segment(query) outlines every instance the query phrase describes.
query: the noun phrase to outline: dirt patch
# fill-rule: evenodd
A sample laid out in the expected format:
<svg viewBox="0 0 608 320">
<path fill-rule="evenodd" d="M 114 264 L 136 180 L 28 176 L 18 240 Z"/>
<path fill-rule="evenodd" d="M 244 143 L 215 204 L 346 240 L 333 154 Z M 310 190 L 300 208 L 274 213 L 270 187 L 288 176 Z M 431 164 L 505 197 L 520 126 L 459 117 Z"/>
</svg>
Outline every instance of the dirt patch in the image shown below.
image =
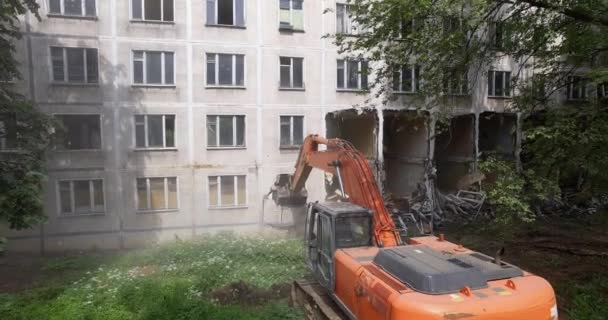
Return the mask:
<svg viewBox="0 0 608 320">
<path fill-rule="evenodd" d="M 287 283 L 275 284 L 268 289 L 264 289 L 253 287 L 242 281 L 238 281 L 229 284 L 221 288 L 214 290 L 211 294 L 214 300 L 223 305 L 230 304 L 250 305 L 250 306 L 262 304 L 274 300 L 278 300 L 284 298 L 289 297 L 291 289 L 291 284 Z"/>
</svg>

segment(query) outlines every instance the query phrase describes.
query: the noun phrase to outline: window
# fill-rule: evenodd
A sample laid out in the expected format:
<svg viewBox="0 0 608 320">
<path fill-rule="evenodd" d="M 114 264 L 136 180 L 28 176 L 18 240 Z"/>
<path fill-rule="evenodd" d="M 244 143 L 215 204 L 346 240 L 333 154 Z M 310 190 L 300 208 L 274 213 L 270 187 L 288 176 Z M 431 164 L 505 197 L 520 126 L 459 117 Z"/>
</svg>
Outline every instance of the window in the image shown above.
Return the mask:
<svg viewBox="0 0 608 320">
<path fill-rule="evenodd" d="M 236 26 L 245 27 L 245 0 L 207 0 L 207 25 L 219 25 Z"/>
<path fill-rule="evenodd" d="M 207 140 L 209 148 L 240 148 L 245 147 L 245 116 L 235 115 L 207 115 Z"/>
<path fill-rule="evenodd" d="M 511 72 L 507 71 L 488 71 L 488 97 L 511 97 Z"/>
<path fill-rule="evenodd" d="M 347 248 L 368 246 L 372 245 L 371 231 L 372 225 L 371 219 L 368 217 L 342 217 L 336 219 L 335 229 L 336 248 Z"/>
<path fill-rule="evenodd" d="M 173 0 L 132 0 L 132 20 L 151 21 L 155 21 L 174 22 L 174 4 Z"/>
<path fill-rule="evenodd" d="M 103 213 L 105 210 L 104 190 L 103 179 L 92 179 L 90 180 L 66 180 L 58 182 L 58 186 L 59 206 L 61 214 L 82 214 Z"/>
<path fill-rule="evenodd" d="M 209 193 L 209 207 L 241 207 L 247 205 L 247 192 L 246 175 L 226 175 L 224 176 L 210 176 L 208 181 Z"/>
<path fill-rule="evenodd" d="M 445 75 L 444 81 L 443 83 L 444 93 L 448 95 L 469 95 L 468 88 L 468 79 L 467 72 L 463 73 L 455 71 L 446 70 Z"/>
<path fill-rule="evenodd" d="M 101 149 L 101 136 L 100 115 L 58 115 L 57 117 L 62 126 L 61 130 L 60 130 L 58 147 L 69 150 L 96 150 Z"/>
<path fill-rule="evenodd" d="M 207 85 L 212 86 L 237 86 L 241 87 L 244 86 L 244 55 L 236 54 L 225 54 L 207 53 Z"/>
<path fill-rule="evenodd" d="M 96 0 L 49 0 L 49 13 L 58 15 L 75 16 L 90 17 L 94 17 L 97 15 L 96 10 Z"/>
<path fill-rule="evenodd" d="M 349 11 L 349 5 L 337 3 L 336 6 L 336 33 L 341 34 L 357 34 L 357 26 L 355 21 L 353 21 Z"/>
<path fill-rule="evenodd" d="M 303 75 L 303 58 L 280 57 L 280 88 L 304 88 Z"/>
<path fill-rule="evenodd" d="M 280 24 L 279 28 L 283 30 L 304 30 L 303 2 L 303 0 L 279 0 L 280 12 Z"/>
<path fill-rule="evenodd" d="M 491 44 L 494 48 L 499 50 L 504 49 L 508 47 L 510 43 L 511 35 L 509 30 L 506 26 L 504 22 L 495 21 L 490 23 L 490 28 L 489 32 Z"/>
<path fill-rule="evenodd" d="M 608 97 L 608 82 L 603 82 L 605 83 L 598 84 L 597 89 L 597 95 L 599 99 L 607 99 Z"/>
<path fill-rule="evenodd" d="M 462 31 L 462 26 L 461 19 L 457 17 L 453 16 L 449 16 L 447 17 L 443 17 L 442 19 L 443 27 L 443 31 L 445 35 L 447 35 Z"/>
<path fill-rule="evenodd" d="M 54 82 L 63 83 L 87 83 L 94 84 L 98 83 L 98 50 L 91 48 L 73 48 L 51 47 L 52 76 Z"/>
<path fill-rule="evenodd" d="M 414 93 L 418 91 L 420 87 L 420 66 L 402 66 L 398 71 L 393 73 L 393 91 L 401 93 Z"/>
<path fill-rule="evenodd" d="M 567 99 L 572 101 L 581 100 L 587 100 L 587 94 L 586 90 L 587 88 L 588 79 L 580 76 L 570 76 L 566 79 L 568 80 L 567 89 Z"/>
<path fill-rule="evenodd" d="M 178 196 L 177 177 L 159 177 L 157 178 L 137 178 L 136 182 L 137 186 L 137 207 L 139 211 L 177 210 L 178 206 Z"/>
<path fill-rule="evenodd" d="M 337 60 L 337 89 L 363 90 L 367 89 L 368 83 L 368 79 L 367 75 L 368 69 L 368 62 L 361 60 Z"/>
<path fill-rule="evenodd" d="M 289 148 L 298 147 L 303 144 L 304 134 L 304 125 L 303 127 L 304 117 L 302 116 L 280 116 L 280 144 L 281 148 Z"/>
<path fill-rule="evenodd" d="M 0 151 L 13 150 L 17 148 L 17 126 L 16 119 L 14 115 L 2 114 L 4 115 L 0 115 Z"/>
<path fill-rule="evenodd" d="M 136 148 L 144 149 L 149 148 L 175 148 L 175 115 L 135 115 L 135 134 Z"/>
<path fill-rule="evenodd" d="M 158 85 L 165 85 L 169 86 L 174 85 L 175 81 L 174 62 L 174 52 L 146 51 L 133 51 L 133 84 Z"/>
</svg>

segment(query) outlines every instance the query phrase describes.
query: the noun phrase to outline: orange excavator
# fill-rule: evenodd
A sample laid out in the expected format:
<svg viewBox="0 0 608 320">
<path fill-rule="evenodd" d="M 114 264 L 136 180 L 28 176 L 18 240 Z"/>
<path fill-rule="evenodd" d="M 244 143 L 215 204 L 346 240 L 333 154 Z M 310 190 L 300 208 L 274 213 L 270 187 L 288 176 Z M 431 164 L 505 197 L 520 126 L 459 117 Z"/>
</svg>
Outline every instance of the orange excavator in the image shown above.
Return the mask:
<svg viewBox="0 0 608 320">
<path fill-rule="evenodd" d="M 336 139 L 327 139 L 311 134 L 304 140 L 293 175 L 277 179 L 271 196 L 279 206 L 292 206 L 305 205 L 307 200 L 305 183 L 312 169 L 316 168 L 332 174 L 337 178 L 343 197 L 342 202 L 310 203 L 307 208 L 305 230 L 307 262 L 314 279 L 295 281 L 291 297 L 302 305 L 309 319 L 412 320 L 558 320 L 555 295 L 551 285 L 544 279 L 503 261 L 498 257 L 493 258 L 447 241 L 441 236 L 424 236 L 411 238 L 404 244 L 386 207 L 367 159 L 347 141 Z M 318 145 L 326 145 L 326 150 L 320 151 Z"/>
</svg>

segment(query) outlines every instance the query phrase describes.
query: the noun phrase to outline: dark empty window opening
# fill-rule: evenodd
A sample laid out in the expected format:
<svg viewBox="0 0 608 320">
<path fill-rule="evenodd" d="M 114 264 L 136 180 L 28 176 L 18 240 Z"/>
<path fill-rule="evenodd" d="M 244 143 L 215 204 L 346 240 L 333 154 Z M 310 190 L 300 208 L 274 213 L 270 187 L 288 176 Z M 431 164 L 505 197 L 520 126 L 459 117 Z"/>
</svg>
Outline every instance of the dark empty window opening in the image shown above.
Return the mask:
<svg viewBox="0 0 608 320">
<path fill-rule="evenodd" d="M 500 114 L 487 112 L 481 114 L 479 118 L 479 150 L 482 156 L 492 153 L 502 155 L 509 158 L 514 158 L 517 124 L 517 116 L 513 114 Z"/>
<path fill-rule="evenodd" d="M 59 140 L 57 147 L 61 149 L 74 150 L 97 150 L 101 149 L 101 130 L 100 115 L 58 115 L 57 117 L 61 124 L 58 134 Z"/>
<path fill-rule="evenodd" d="M 217 25 L 234 26 L 245 27 L 245 0 L 206 0 L 207 4 L 207 25 Z"/>
</svg>

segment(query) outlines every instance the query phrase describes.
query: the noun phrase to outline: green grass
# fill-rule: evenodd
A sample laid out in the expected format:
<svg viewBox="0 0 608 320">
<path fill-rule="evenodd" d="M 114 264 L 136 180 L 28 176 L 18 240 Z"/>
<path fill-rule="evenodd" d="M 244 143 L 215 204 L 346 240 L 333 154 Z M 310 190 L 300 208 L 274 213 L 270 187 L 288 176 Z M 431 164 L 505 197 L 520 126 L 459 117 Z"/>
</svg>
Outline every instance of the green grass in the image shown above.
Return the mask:
<svg viewBox="0 0 608 320">
<path fill-rule="evenodd" d="M 306 275 L 301 242 L 294 240 L 269 240 L 265 239 L 221 236 L 207 236 L 192 241 L 175 243 L 145 250 L 101 256 L 84 256 L 61 259 L 57 258 L 48 261 L 44 269 L 55 271 L 77 270 L 76 281 L 48 283 L 41 287 L 18 294 L 0 294 L 0 317 L 4 320 L 73 320 L 154 319 L 301 319 L 301 314 L 287 304 L 287 297 L 269 300 L 257 305 L 234 303 L 220 305 L 213 297 L 213 291 L 235 282 L 242 281 L 257 290 L 267 289 L 276 284 L 287 283 Z"/>
<path fill-rule="evenodd" d="M 605 299 L 608 294 L 608 277 L 604 276 L 597 276 L 583 283 L 571 281 L 558 286 L 558 290 L 569 300 L 569 307 L 567 311 L 568 319 L 577 320 L 605 320 L 608 314 L 608 300 Z"/>
</svg>

